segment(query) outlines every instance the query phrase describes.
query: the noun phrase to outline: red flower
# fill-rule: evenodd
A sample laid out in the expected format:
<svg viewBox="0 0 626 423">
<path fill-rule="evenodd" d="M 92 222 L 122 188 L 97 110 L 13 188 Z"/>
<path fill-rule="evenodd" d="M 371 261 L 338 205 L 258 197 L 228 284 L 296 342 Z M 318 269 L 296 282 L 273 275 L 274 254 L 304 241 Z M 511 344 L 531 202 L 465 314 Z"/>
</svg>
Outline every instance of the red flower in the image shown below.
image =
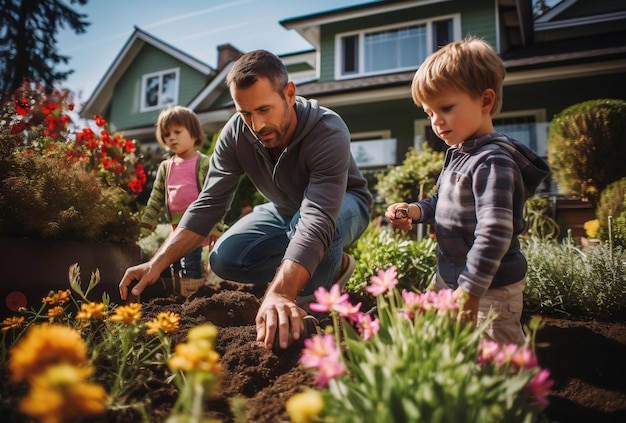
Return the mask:
<svg viewBox="0 0 626 423">
<path fill-rule="evenodd" d="M 106 125 L 106 122 L 104 118 L 100 115 L 96 115 L 94 118 L 97 126 L 102 127 Z"/>
</svg>

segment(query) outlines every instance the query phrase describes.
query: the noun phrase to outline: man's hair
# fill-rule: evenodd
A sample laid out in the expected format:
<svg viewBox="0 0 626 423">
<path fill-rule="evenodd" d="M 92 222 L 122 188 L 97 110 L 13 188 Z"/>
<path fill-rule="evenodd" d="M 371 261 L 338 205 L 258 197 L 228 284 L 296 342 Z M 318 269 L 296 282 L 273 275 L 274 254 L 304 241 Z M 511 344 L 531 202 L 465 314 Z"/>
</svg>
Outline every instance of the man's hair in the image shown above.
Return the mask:
<svg viewBox="0 0 626 423">
<path fill-rule="evenodd" d="M 416 105 L 420 106 L 424 103 L 447 90 L 452 90 L 464 92 L 475 98 L 480 97 L 486 89 L 493 89 L 496 95 L 491 113 L 492 117 L 499 111 L 502 105 L 502 86 L 506 71 L 504 64 L 501 59 L 489 44 L 483 40 L 473 37 L 469 37 L 461 41 L 449 43 L 428 57 L 420 66 L 414 76 L 411 90 L 413 99 Z"/>
<path fill-rule="evenodd" d="M 279 94 L 283 97 L 283 90 L 288 83 L 288 73 L 284 64 L 277 56 L 265 50 L 256 50 L 245 54 L 236 61 L 226 77 L 226 84 L 230 89 L 233 85 L 237 88 L 244 89 L 249 87 L 255 83 L 260 76 L 268 79 Z"/>
<path fill-rule="evenodd" d="M 156 138 L 160 145 L 167 149 L 168 148 L 164 138 L 164 134 L 168 134 L 172 126 L 180 126 L 187 129 L 191 137 L 196 139 L 195 145 L 196 149 L 200 147 L 205 139 L 205 135 L 198 117 L 191 109 L 181 106 L 170 106 L 159 113 L 156 125 Z"/>
</svg>

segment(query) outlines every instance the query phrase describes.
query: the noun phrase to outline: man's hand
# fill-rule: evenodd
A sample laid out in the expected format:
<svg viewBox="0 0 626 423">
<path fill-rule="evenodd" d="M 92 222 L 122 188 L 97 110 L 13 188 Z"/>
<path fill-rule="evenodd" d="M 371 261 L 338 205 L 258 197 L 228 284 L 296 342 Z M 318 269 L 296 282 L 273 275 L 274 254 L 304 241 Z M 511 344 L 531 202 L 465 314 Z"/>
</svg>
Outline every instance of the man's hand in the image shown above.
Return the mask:
<svg viewBox="0 0 626 423">
<path fill-rule="evenodd" d="M 150 263 L 148 262 L 128 268 L 125 273 L 119 285 L 119 290 L 122 300 L 132 297 L 133 298 L 139 298 L 139 296 L 147 286 L 154 284 L 160 278 L 160 272 L 154 271 Z M 130 289 L 134 282 L 138 282 L 134 286 Z"/>
<path fill-rule="evenodd" d="M 310 274 L 301 264 L 285 258 L 277 271 L 274 280 L 270 283 L 256 317 L 257 341 L 263 342 L 266 348 L 271 348 L 277 335 L 280 347 L 285 350 L 289 344 L 290 337 L 294 340 L 298 340 L 304 331 L 304 325 L 302 319 L 307 313 L 295 304 L 294 300 L 310 279 Z"/>
<path fill-rule="evenodd" d="M 263 342 L 265 347 L 269 349 L 274 345 L 275 339 L 278 335 L 278 344 L 281 349 L 286 349 L 290 343 L 290 339 L 297 340 L 301 337 L 304 332 L 303 317 L 307 314 L 304 310 L 300 308 L 291 300 L 287 297 L 278 294 L 268 293 L 264 298 L 256 317 L 257 341 Z"/>
</svg>

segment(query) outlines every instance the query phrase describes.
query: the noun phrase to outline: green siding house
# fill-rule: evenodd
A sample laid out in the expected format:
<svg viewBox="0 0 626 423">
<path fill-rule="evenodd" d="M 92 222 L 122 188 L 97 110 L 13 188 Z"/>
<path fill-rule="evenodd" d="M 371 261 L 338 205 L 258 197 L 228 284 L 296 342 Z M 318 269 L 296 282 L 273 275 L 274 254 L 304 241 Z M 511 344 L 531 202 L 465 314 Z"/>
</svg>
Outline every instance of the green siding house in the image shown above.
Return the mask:
<svg viewBox="0 0 626 423">
<path fill-rule="evenodd" d="M 419 147 L 425 142 L 440 150 L 446 147 L 431 131 L 425 115 L 411 100 L 410 85 L 414 73 L 426 56 L 445 43 L 471 35 L 484 38 L 496 48 L 507 66 L 502 111 L 494 118 L 497 127 L 545 156 L 548 127 L 552 116 L 572 104 L 595 98 L 626 98 L 626 2 L 615 0 L 564 0 L 538 16 L 533 16 L 533 1 L 527 0 L 386 0 L 297 17 L 287 17 L 279 23 L 287 29 L 296 31 L 312 45 L 311 50 L 281 55 L 301 96 L 318 99 L 321 104 L 338 112 L 347 123 L 352 135 L 354 155 L 364 171 L 370 174 L 387 166 L 400 163 L 410 147 Z M 137 28 L 106 73 L 81 112 L 86 119 L 101 113 L 117 131 L 146 145 L 154 143 L 154 123 L 159 110 L 169 104 L 182 104 L 197 111 L 209 136 L 217 132 L 235 111 L 224 81 L 232 62 L 243 53 L 229 44 L 217 46 L 218 62 L 214 69 Z"/>
</svg>

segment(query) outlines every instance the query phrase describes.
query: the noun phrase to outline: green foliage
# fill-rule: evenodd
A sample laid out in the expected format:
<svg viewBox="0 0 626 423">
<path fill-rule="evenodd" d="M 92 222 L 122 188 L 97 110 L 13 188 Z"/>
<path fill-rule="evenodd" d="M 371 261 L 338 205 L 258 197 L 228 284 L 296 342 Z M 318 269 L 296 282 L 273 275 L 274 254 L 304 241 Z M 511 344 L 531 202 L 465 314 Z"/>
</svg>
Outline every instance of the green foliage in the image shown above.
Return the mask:
<svg viewBox="0 0 626 423">
<path fill-rule="evenodd" d="M 623 249 L 603 243 L 585 252 L 578 249 L 569 237 L 561 243 L 531 238 L 522 243 L 522 249 L 528 261 L 527 283 L 524 295 L 526 312 L 533 314 L 565 316 L 578 319 L 598 318 L 603 319 L 626 319 L 626 253 Z"/>
<path fill-rule="evenodd" d="M 623 178 L 608 185 L 602 192 L 596 210 L 596 217 L 599 222 L 599 229 L 596 237 L 604 241 L 608 241 L 610 236 L 609 227 L 609 216 L 613 216 L 612 225 L 612 238 L 613 242 L 626 248 L 626 240 L 624 236 L 626 229 L 623 222 L 626 215 L 626 177 Z"/>
<path fill-rule="evenodd" d="M 426 238 L 419 242 L 391 229 L 381 227 L 371 223 L 356 243 L 350 247 L 350 253 L 355 257 L 356 265 L 355 271 L 346 285 L 346 290 L 352 292 L 362 292 L 367 285 L 367 281 L 380 270 L 396 266 L 398 277 L 402 286 L 409 289 L 424 289 L 430 282 L 435 272 L 436 260 L 436 241 L 430 238 Z"/>
<path fill-rule="evenodd" d="M 375 187 L 385 205 L 403 201 L 418 201 L 422 196 L 432 194 L 435 188 L 437 179 L 443 166 L 444 158 L 444 153 L 435 151 L 424 142 L 421 150 L 417 150 L 410 148 L 403 163 L 398 166 L 389 166 L 387 173 L 381 173 L 377 175 L 378 181 Z"/>
<path fill-rule="evenodd" d="M 137 238 L 139 230 L 134 219 L 133 205 L 126 202 L 126 192 L 118 186 L 104 186 L 97 175 L 86 170 L 82 162 L 69 163 L 60 155 L 60 151 L 52 152 L 46 156 L 23 154 L 17 151 L 12 154 L 12 166 L 7 177 L 0 182 L 0 232 L 5 236 L 24 236 L 33 238 L 70 239 L 92 241 L 129 242 Z"/>
<path fill-rule="evenodd" d="M 440 306 L 450 290 L 439 291 L 440 302 L 434 299 L 432 304 L 406 301 L 397 289 L 377 296 L 379 331 L 365 340 L 345 321 L 334 326 L 343 332 L 335 337 L 344 340 L 344 345 L 337 339 L 337 350 L 345 351 L 345 372 L 328 382 L 328 389 L 323 391 L 324 409 L 320 421 L 381 423 L 388 422 L 532 422 L 541 417 L 543 407 L 535 398 L 531 382 L 541 370 L 533 360 L 526 360 L 527 365 L 513 364 L 512 356 L 534 357 L 533 351 L 526 346 L 506 345 L 501 351 L 507 350 L 508 361 L 503 359 L 506 353 L 484 353 L 488 349 L 498 344 L 481 343 L 481 334 L 491 319 L 476 328 L 464 323 L 456 310 Z M 329 363 L 323 363 L 319 369 L 331 367 Z M 338 318 L 332 313 L 334 323 Z M 487 356 L 500 357 L 492 360 Z"/>
<path fill-rule="evenodd" d="M 626 168 L 623 164 L 623 159 L 626 155 L 626 101 L 615 99 L 598 99 L 584 102 L 570 106 L 554 117 L 551 123 L 548 142 L 548 159 L 554 176 L 564 194 L 579 196 L 596 204 L 603 189 L 609 184 L 626 176 Z"/>
</svg>

